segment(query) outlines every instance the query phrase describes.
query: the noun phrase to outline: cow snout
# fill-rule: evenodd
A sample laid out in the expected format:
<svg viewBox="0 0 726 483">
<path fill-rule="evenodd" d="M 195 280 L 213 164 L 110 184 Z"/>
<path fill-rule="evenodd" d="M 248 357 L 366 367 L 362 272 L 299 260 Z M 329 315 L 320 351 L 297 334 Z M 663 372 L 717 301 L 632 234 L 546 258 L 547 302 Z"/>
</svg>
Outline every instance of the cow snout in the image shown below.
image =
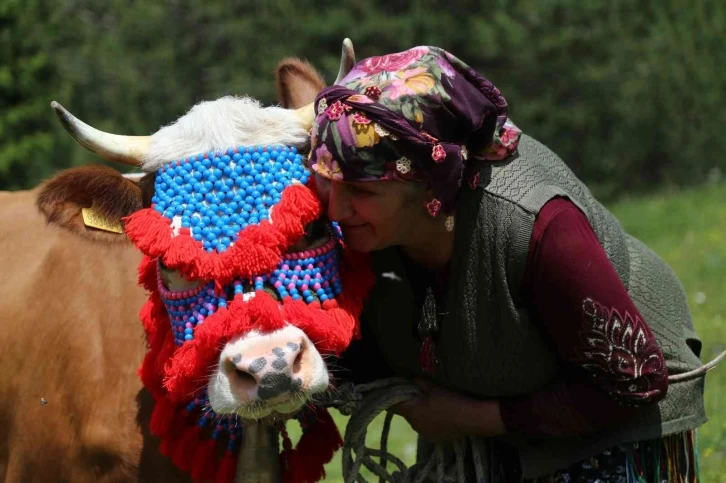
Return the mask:
<svg viewBox="0 0 726 483">
<path fill-rule="evenodd" d="M 280 345 L 269 348 L 268 343 L 263 347 L 252 347 L 245 354 L 239 353 L 227 356 L 230 382 L 233 391 L 244 394 L 252 394 L 257 393 L 257 397 L 264 401 L 269 400 L 286 393 L 298 392 L 302 385 L 302 380 L 299 374 L 302 367 L 302 361 L 305 355 L 304 340 L 300 339 L 286 342 L 284 346 Z"/>
<path fill-rule="evenodd" d="M 292 414 L 305 404 L 312 395 L 327 390 L 329 383 L 329 375 L 325 362 L 313 343 L 300 328 L 290 325 L 270 333 L 251 331 L 227 343 L 220 354 L 219 367 L 210 378 L 208 389 L 210 405 L 219 414 L 236 414 L 249 419 L 262 418 L 274 412 L 280 414 Z"/>
</svg>

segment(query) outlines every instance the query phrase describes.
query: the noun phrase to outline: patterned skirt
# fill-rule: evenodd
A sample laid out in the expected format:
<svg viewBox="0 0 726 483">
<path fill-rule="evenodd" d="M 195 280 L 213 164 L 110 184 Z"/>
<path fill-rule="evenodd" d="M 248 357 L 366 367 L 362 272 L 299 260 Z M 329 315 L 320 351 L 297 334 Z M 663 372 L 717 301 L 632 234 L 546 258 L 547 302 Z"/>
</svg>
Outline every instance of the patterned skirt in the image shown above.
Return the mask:
<svg viewBox="0 0 726 483">
<path fill-rule="evenodd" d="M 657 439 L 616 446 L 597 455 L 547 476 L 531 479 L 524 479 L 525 483 L 660 483 L 666 482 L 689 483 L 699 482 L 698 459 L 694 430 Z"/>
</svg>

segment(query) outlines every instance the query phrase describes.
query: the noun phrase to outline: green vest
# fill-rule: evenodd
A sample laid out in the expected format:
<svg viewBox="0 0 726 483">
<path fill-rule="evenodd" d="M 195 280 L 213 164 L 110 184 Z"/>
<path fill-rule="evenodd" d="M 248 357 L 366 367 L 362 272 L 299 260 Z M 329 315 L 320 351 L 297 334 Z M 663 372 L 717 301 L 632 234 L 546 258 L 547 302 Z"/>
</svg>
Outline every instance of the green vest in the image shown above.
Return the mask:
<svg viewBox="0 0 726 483">
<path fill-rule="evenodd" d="M 655 335 L 665 358 L 669 374 L 678 374 L 698 367 L 701 344 L 694 330 L 683 287 L 668 265 L 646 246 L 626 234 L 617 220 L 603 207 L 555 154 L 531 137 L 522 136 L 517 153 L 503 161 L 486 165 L 481 172 L 482 184 L 475 190 L 463 186 L 456 215 L 456 231 L 445 307 L 437 307 L 444 314 L 437 337 L 436 352 L 438 361 L 433 378 L 438 384 L 482 398 L 499 398 L 529 393 L 555 380 L 562 369 L 554 349 L 538 326 L 530 320 L 527 305 L 519 294 L 535 217 L 543 205 L 555 196 L 566 196 L 585 213 L 616 271 L 641 314 Z M 703 404 L 703 378 L 670 384 L 666 397 L 659 404 L 643 407 L 632 422 L 583 437 L 539 439 L 505 436 L 518 450 L 524 478 L 542 476 L 596 454 L 616 444 L 654 438 L 695 428 L 706 420 Z M 389 366 L 400 376 L 423 376 L 419 363 L 420 342 L 413 329 L 419 310 L 396 247 L 373 253 L 373 266 L 378 278 L 364 311 L 363 318 Z M 381 276 L 385 272 L 394 272 L 404 280 Z"/>
</svg>

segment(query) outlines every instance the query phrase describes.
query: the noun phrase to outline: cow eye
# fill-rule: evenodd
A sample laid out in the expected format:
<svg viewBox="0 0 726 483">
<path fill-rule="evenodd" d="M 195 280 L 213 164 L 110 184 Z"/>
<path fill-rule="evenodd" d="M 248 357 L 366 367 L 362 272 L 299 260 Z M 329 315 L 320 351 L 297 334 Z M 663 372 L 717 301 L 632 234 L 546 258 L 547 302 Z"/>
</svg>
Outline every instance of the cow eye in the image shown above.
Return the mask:
<svg viewBox="0 0 726 483">
<path fill-rule="evenodd" d="M 160 259 L 158 267 L 160 275 L 165 288 L 170 292 L 182 292 L 192 290 L 199 287 L 204 283 L 200 280 L 187 280 L 180 272 L 166 267 Z"/>
<path fill-rule="evenodd" d="M 305 232 L 300 240 L 297 241 L 294 245 L 289 248 L 288 252 L 299 252 L 317 248 L 324 245 L 330 239 L 329 226 L 327 220 L 323 218 L 321 218 L 305 225 Z"/>
</svg>

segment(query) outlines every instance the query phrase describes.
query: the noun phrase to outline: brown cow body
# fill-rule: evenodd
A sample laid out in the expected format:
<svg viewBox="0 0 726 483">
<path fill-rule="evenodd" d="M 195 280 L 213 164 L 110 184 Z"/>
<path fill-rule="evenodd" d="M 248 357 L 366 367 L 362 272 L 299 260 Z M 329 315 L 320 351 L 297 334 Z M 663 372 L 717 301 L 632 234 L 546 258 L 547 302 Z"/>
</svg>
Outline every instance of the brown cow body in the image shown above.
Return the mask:
<svg viewBox="0 0 726 483">
<path fill-rule="evenodd" d="M 13 193 L 0 193 L 0 264 L 2 268 L 0 310 L 0 395 L 0 480 L 6 482 L 26 482 L 186 481 L 186 477 L 158 452 L 158 441 L 149 434 L 145 424 L 151 409 L 150 401 L 136 373 L 145 351 L 142 326 L 138 321 L 138 312 L 146 297 L 136 283 L 136 268 L 141 256 L 123 235 L 117 235 L 118 241 L 109 243 L 78 236 L 46 223 L 35 207 L 36 190 Z"/>
</svg>

